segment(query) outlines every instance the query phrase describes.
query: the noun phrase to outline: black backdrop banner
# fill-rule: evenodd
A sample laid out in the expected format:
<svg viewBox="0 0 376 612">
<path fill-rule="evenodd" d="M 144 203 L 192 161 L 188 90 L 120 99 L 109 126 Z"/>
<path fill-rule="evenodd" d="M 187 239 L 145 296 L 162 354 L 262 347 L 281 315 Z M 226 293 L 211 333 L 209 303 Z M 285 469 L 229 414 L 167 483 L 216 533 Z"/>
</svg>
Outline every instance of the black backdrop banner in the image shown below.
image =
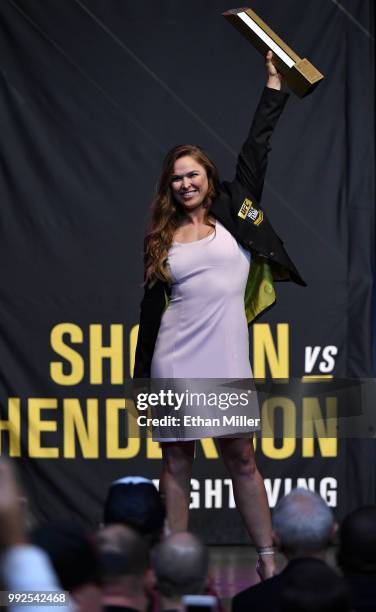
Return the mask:
<svg viewBox="0 0 376 612">
<path fill-rule="evenodd" d="M 131 473 L 158 478 L 161 455 L 157 444 L 127 436 L 126 419 L 132 403 L 124 392 L 125 381 L 132 376 L 142 278 L 142 244 L 148 210 L 164 153 L 178 142 L 199 143 L 216 162 L 223 180 L 233 176 L 236 156 L 246 134 L 264 82 L 263 60 L 220 14 L 231 6 L 221 0 L 146 0 L 142 3 L 114 0 L 49 0 L 31 3 L 26 0 L 3 0 L 0 5 L 1 236 L 0 341 L 1 452 L 16 459 L 34 513 L 40 519 L 72 516 L 96 525 L 107 487 L 114 478 Z M 313 95 L 301 100 L 292 95 L 275 132 L 262 204 L 309 287 L 304 289 L 289 283 L 278 285 L 278 305 L 250 329 L 251 359 L 255 375 L 281 378 L 319 375 L 356 378 L 372 376 L 372 310 L 374 259 L 374 8 L 372 0 L 267 0 L 253 0 L 251 6 L 301 57 L 307 57 L 326 77 Z M 271 507 L 290 488 L 300 484 L 319 491 L 340 516 L 354 507 L 374 500 L 373 440 L 330 437 L 313 442 L 298 435 L 277 440 L 270 438 L 257 442 L 258 461 L 265 480 Z M 211 542 L 234 543 L 247 541 L 233 502 L 231 485 L 211 440 L 199 445 L 192 484 L 192 524 Z M 293 419 L 303 407 L 298 402 L 289 408 Z"/>
</svg>

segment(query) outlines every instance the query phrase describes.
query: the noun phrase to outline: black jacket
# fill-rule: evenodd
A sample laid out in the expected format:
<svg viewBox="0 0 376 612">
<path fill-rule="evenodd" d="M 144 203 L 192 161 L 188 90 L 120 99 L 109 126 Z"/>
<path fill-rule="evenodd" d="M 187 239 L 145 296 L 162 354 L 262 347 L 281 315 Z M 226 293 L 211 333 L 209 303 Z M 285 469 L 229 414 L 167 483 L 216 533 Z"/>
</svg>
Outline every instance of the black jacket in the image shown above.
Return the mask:
<svg viewBox="0 0 376 612">
<path fill-rule="evenodd" d="M 248 137 L 241 150 L 237 163 L 234 181 L 221 183 L 218 195 L 211 204 L 210 212 L 235 238 L 244 247 L 252 252 L 250 272 L 245 293 L 245 308 L 248 322 L 252 321 L 276 301 L 273 280 L 291 280 L 301 285 L 306 285 L 285 250 L 282 242 L 273 229 L 259 203 L 261 198 L 267 165 L 270 137 L 288 98 L 288 94 L 265 87 L 255 113 Z M 148 378 L 155 345 L 163 312 L 169 301 L 169 285 L 159 280 L 151 287 L 146 287 L 141 304 L 140 321 L 135 359 L 134 378 Z"/>
<path fill-rule="evenodd" d="M 232 612 L 278 612 L 280 609 L 280 601 L 282 592 L 292 572 L 297 568 L 301 568 L 308 567 L 307 571 L 315 571 L 316 567 L 319 569 L 326 566 L 325 562 L 319 559 L 306 557 L 291 560 L 284 569 L 278 574 L 260 583 L 254 585 L 246 589 L 234 596 L 231 608 Z"/>
</svg>

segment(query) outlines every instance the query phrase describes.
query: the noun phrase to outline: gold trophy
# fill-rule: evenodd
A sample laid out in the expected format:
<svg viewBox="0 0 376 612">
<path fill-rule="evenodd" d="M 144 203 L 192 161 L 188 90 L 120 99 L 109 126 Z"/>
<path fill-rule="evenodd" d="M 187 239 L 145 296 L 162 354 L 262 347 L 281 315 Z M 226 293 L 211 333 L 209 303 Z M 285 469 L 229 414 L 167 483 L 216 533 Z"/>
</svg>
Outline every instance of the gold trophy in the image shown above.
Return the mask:
<svg viewBox="0 0 376 612">
<path fill-rule="evenodd" d="M 264 22 L 260 18 L 252 9 L 247 8 L 230 9 L 222 14 L 236 29 L 244 35 L 251 44 L 265 56 L 269 48 L 273 53 L 273 63 L 283 76 L 286 83 L 293 92 L 300 97 L 304 97 L 313 91 L 324 77 L 307 59 L 301 58 L 281 40 L 269 26 Z"/>
</svg>

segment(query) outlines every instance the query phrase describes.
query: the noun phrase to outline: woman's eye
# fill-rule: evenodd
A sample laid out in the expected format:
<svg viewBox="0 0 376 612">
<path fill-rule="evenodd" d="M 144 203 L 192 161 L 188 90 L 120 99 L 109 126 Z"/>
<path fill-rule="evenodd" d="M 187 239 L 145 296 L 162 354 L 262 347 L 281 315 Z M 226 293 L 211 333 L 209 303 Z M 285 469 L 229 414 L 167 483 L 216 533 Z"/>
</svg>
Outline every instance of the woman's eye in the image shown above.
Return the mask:
<svg viewBox="0 0 376 612">
<path fill-rule="evenodd" d="M 199 174 L 198 172 L 193 172 L 186 175 L 184 175 L 188 178 L 193 178 L 200 175 Z M 172 183 L 180 182 L 182 181 L 184 177 L 182 177 L 178 176 L 180 177 L 173 177 L 171 180 Z"/>
</svg>

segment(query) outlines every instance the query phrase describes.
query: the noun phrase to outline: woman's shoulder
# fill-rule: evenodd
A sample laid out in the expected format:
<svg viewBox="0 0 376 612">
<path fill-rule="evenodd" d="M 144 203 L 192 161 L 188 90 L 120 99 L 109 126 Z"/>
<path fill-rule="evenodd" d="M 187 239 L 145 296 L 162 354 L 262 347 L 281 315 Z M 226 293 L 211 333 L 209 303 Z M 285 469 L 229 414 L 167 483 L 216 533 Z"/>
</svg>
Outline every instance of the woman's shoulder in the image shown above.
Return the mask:
<svg viewBox="0 0 376 612">
<path fill-rule="evenodd" d="M 237 181 L 228 182 L 226 181 L 221 184 L 221 187 L 211 205 L 211 212 L 215 218 L 224 221 L 226 226 L 229 223 L 236 224 L 243 218 L 241 213 L 244 203 L 249 203 L 258 209 L 259 207 L 258 203 L 251 191 Z"/>
</svg>

